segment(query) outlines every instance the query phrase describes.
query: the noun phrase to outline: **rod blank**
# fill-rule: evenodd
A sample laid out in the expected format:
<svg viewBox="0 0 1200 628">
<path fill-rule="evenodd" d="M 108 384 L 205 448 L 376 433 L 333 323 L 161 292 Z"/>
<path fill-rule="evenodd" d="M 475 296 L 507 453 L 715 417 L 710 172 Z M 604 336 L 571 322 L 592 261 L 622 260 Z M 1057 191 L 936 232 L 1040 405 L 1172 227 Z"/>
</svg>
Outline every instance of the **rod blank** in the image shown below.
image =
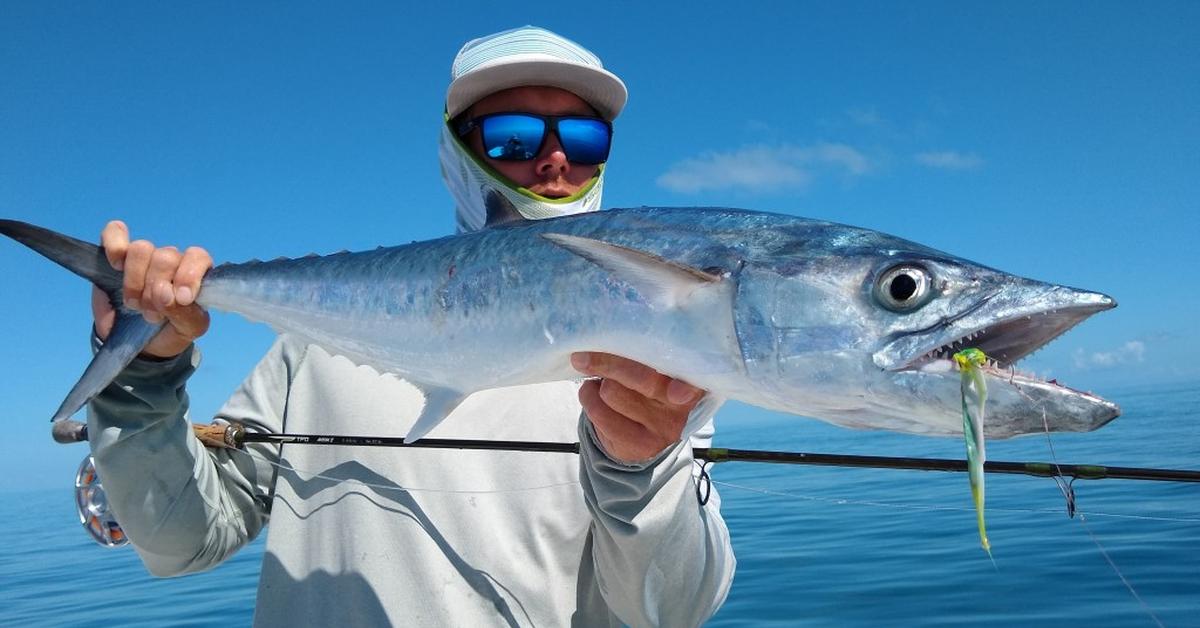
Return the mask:
<svg viewBox="0 0 1200 628">
<path fill-rule="evenodd" d="M 405 444 L 403 438 L 332 435 L 250 433 L 238 424 L 221 425 L 220 435 L 214 438 L 212 426 L 195 426 L 199 436 L 208 446 L 241 447 L 248 443 L 323 445 L 516 451 L 579 454 L 579 443 L 453 439 L 425 439 Z M 955 472 L 968 472 L 967 460 L 952 459 L 895 457 L 772 451 L 720 448 L 694 448 L 693 454 L 695 458 L 715 463 L 740 462 Z M 1123 467 L 1088 464 L 1060 464 L 1045 462 L 987 461 L 984 466 L 985 472 L 1043 477 L 1061 477 L 1087 480 L 1116 479 L 1151 481 L 1200 482 L 1200 470 L 1190 470 Z"/>
</svg>

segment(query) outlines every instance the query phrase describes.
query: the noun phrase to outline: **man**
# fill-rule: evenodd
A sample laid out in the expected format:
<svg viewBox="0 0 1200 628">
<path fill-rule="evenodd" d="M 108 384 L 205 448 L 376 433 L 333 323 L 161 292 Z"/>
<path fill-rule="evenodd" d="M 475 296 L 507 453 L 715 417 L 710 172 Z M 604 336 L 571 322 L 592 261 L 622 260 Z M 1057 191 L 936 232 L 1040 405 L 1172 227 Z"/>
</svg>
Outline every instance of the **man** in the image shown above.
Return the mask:
<svg viewBox="0 0 1200 628">
<path fill-rule="evenodd" d="M 125 225 L 114 221 L 101 236 L 111 263 L 125 270 L 126 300 L 152 320 L 165 318 L 171 323 L 92 405 L 89 420 L 93 452 L 115 513 L 149 569 L 160 576 L 206 569 L 222 561 L 256 535 L 270 516 L 271 528 L 259 588 L 256 624 L 569 625 L 695 625 L 714 613 L 728 590 L 734 562 L 716 498 L 701 506 L 693 495 L 691 444 L 679 442 L 683 425 L 703 392 L 618 356 L 577 353 L 572 364 L 597 379 L 581 385 L 561 382 L 480 392 L 469 398 L 429 436 L 582 442 L 579 459 L 563 454 L 254 446 L 249 452 L 205 451 L 189 432 L 184 383 L 199 361 L 192 342 L 207 330 L 208 316 L 193 303 L 211 259 L 202 249 L 157 248 L 145 241 L 130 242 Z M 598 209 L 612 121 L 625 103 L 625 87 L 587 50 L 548 31 L 525 26 L 467 43 L 455 60 L 440 148 L 443 174 L 457 202 L 459 230 L 481 229 L 485 194 L 498 191 L 529 219 Z M 283 336 L 218 414 L 259 431 L 405 435 L 419 414 L 424 399 L 412 385 Z M 99 339 L 111 328 L 112 311 L 95 299 Z"/>
</svg>

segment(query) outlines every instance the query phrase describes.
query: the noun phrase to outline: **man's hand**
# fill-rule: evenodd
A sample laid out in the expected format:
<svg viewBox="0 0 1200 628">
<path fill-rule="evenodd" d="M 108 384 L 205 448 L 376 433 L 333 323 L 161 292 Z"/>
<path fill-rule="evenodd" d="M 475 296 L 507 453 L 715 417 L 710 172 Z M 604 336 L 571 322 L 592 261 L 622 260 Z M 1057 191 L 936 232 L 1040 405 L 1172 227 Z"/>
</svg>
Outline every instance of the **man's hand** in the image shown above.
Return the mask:
<svg viewBox="0 0 1200 628">
<path fill-rule="evenodd" d="M 203 248 L 191 247 L 181 254 L 176 247 L 156 248 L 151 242 L 144 240 L 130 242 L 128 227 L 122 221 L 110 221 L 102 231 L 101 242 L 109 262 L 115 269 L 124 271 L 123 297 L 126 306 L 141 311 L 146 320 L 156 323 L 164 320 L 168 323 L 143 350 L 143 355 L 164 358 L 176 356 L 207 331 L 209 324 L 209 314 L 194 302 L 204 275 L 213 264 L 211 256 Z M 103 340 L 109 335 L 115 319 L 115 313 L 107 298 L 98 288 L 93 288 L 92 305 L 97 335 Z"/>
<path fill-rule="evenodd" d="M 704 391 L 682 381 L 666 376 L 643 364 L 608 353 L 580 352 L 571 355 L 572 367 L 584 374 L 602 379 L 585 381 L 579 392 L 579 399 L 604 450 L 615 460 L 625 463 L 637 463 L 650 460 L 679 440 L 690 412 L 703 396 Z"/>
</svg>

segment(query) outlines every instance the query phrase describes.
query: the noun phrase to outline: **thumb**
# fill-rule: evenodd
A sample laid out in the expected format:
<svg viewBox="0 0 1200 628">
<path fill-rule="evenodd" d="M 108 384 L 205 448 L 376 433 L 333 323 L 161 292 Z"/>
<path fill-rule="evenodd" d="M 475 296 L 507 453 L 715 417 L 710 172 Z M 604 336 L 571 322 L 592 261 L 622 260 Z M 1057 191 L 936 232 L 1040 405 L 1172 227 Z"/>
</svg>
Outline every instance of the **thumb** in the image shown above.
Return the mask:
<svg viewBox="0 0 1200 628">
<path fill-rule="evenodd" d="M 170 326 L 178 335 L 191 341 L 206 333 L 210 324 L 210 318 L 209 313 L 198 305 L 193 304 L 185 306 L 178 305 L 165 308 L 163 312 Z"/>
</svg>

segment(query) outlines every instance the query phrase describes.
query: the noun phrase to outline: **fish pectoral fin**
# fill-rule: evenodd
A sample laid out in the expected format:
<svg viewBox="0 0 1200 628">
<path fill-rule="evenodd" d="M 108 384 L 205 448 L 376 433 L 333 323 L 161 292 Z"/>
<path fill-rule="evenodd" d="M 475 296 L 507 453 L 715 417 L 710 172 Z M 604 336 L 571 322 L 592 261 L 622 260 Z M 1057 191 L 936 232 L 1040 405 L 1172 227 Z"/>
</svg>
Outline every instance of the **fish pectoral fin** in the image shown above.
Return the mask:
<svg viewBox="0 0 1200 628">
<path fill-rule="evenodd" d="M 544 233 L 541 237 L 601 267 L 617 278 L 630 284 L 645 299 L 653 305 L 665 308 L 675 307 L 686 301 L 698 288 L 720 282 L 723 276 L 668 260 L 655 254 L 595 239 L 556 233 Z"/>
<path fill-rule="evenodd" d="M 146 346 L 166 323 L 149 323 L 139 312 L 122 309 L 118 311 L 111 333 L 53 416 L 52 421 L 67 419 L 107 386 Z"/>
<path fill-rule="evenodd" d="M 420 415 L 407 434 L 404 439 L 404 443 L 412 443 L 422 438 L 450 414 L 468 395 L 446 388 L 427 386 L 418 386 L 422 391 L 425 398 L 425 403 Z"/>
</svg>

